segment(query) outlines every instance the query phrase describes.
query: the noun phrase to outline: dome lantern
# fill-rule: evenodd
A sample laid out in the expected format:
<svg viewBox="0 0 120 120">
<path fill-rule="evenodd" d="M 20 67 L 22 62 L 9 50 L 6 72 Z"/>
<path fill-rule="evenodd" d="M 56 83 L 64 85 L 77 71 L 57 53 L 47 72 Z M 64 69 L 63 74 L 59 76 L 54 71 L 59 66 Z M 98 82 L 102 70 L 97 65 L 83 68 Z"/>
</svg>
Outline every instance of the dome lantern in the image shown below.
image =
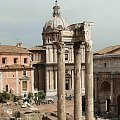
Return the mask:
<svg viewBox="0 0 120 120">
<path fill-rule="evenodd" d="M 60 16 L 60 6 L 57 5 L 57 0 L 55 2 L 55 6 L 53 8 L 53 17 L 58 16 Z"/>
</svg>

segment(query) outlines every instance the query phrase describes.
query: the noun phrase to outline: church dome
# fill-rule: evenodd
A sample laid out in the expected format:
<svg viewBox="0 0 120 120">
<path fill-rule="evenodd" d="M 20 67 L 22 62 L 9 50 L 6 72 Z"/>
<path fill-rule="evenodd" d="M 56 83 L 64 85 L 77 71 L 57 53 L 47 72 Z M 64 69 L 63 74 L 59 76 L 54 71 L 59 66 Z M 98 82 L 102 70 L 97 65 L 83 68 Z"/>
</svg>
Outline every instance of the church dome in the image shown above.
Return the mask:
<svg viewBox="0 0 120 120">
<path fill-rule="evenodd" d="M 68 29 L 66 28 L 70 25 L 69 24 L 66 19 L 65 19 L 60 16 L 56 16 L 52 17 L 48 22 L 47 21 L 44 28 L 51 27 L 53 29 L 58 29 L 56 28 L 60 29 L 64 29 L 62 30 L 66 29 Z"/>
<path fill-rule="evenodd" d="M 48 27 L 52 29 L 60 29 L 64 30 L 68 28 L 69 24 L 67 20 L 61 17 L 60 12 L 60 6 L 57 5 L 57 0 L 56 1 L 56 3 L 54 7 L 53 8 L 53 15 L 51 19 L 47 22 L 46 23 L 44 27 L 44 30 L 48 28 Z"/>
</svg>

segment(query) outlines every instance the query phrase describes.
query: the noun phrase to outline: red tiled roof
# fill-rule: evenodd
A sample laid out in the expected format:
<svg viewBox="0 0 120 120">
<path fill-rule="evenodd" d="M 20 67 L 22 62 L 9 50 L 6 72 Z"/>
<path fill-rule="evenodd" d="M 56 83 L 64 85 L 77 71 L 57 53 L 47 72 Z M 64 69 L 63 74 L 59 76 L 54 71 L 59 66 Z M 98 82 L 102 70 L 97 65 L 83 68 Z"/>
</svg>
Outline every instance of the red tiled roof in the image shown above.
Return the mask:
<svg viewBox="0 0 120 120">
<path fill-rule="evenodd" d="M 0 53 L 30 53 L 27 48 L 20 47 L 14 46 L 0 45 Z"/>
<path fill-rule="evenodd" d="M 120 45 L 117 45 L 113 46 L 107 47 L 94 53 L 94 55 L 98 55 L 109 54 L 120 54 Z"/>
</svg>

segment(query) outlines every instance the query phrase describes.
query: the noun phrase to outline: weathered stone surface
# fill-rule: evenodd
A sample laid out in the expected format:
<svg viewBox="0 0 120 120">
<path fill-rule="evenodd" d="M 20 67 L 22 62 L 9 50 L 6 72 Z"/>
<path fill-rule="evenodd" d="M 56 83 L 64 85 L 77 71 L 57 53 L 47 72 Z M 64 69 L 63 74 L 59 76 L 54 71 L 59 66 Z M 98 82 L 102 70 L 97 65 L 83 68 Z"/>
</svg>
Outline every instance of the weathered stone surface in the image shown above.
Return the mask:
<svg viewBox="0 0 120 120">
<path fill-rule="evenodd" d="M 25 120 L 42 120 L 41 114 L 39 113 L 31 112 L 33 113 L 26 113 L 24 119 Z"/>
<path fill-rule="evenodd" d="M 64 56 L 65 49 L 64 42 L 59 42 L 56 44 L 57 48 L 57 70 L 58 68 L 57 73 L 58 73 L 57 76 L 57 81 L 58 93 L 57 91 L 58 101 L 57 105 L 58 113 L 58 119 L 61 120 L 66 120 L 66 116 L 65 105 L 65 54 Z"/>
<path fill-rule="evenodd" d="M 57 112 L 52 112 L 54 113 L 47 113 L 43 115 L 42 120 L 59 120 L 57 114 Z M 72 115 L 66 114 L 66 120 L 73 120 L 74 119 Z"/>
</svg>

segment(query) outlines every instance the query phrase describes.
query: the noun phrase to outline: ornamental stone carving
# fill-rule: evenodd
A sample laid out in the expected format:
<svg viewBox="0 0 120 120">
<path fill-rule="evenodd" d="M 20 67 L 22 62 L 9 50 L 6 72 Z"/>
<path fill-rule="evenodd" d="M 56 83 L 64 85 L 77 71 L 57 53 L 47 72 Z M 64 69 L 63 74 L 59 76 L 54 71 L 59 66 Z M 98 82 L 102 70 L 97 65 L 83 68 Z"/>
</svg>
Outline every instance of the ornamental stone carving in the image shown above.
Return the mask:
<svg viewBox="0 0 120 120">
<path fill-rule="evenodd" d="M 64 50 L 65 46 L 64 42 L 56 42 L 57 50 L 58 53 L 60 54 L 66 52 Z"/>
</svg>

